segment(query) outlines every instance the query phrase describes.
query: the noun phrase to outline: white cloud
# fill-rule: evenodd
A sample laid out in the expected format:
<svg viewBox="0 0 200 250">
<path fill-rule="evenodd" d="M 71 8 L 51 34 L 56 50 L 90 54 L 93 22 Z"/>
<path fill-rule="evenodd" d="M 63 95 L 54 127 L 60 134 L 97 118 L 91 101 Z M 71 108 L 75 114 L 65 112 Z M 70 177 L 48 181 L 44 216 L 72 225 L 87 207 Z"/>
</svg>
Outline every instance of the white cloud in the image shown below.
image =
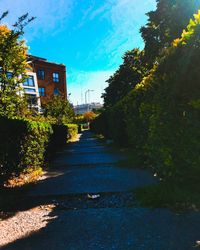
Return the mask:
<svg viewBox="0 0 200 250">
<path fill-rule="evenodd" d="M 114 68 L 116 67 L 116 62 L 119 62 L 119 58 L 129 49 L 133 49 L 134 47 L 138 47 L 142 45 L 142 39 L 139 33 L 141 26 L 145 24 L 147 18 L 143 15 L 151 10 L 152 10 L 152 6 L 156 6 L 156 0 L 147 0 L 143 1 L 139 0 L 107 0 L 105 4 L 95 9 L 94 5 L 85 12 L 86 16 L 82 20 L 81 25 L 84 25 L 84 21 L 87 19 L 92 20 L 97 17 L 106 18 L 111 25 L 111 27 L 105 35 L 105 38 L 99 42 L 99 46 L 93 51 L 88 55 L 87 61 L 96 60 L 101 57 L 107 55 L 105 56 L 109 57 L 110 64 L 105 66 L 109 69 L 113 69 L 109 71 L 85 72 L 78 72 L 78 76 L 75 75 L 76 81 L 69 77 L 70 81 L 69 88 L 68 86 L 69 91 L 72 91 L 72 95 L 71 99 L 76 105 L 75 100 L 79 100 L 79 103 L 84 101 L 84 94 L 87 89 L 95 89 L 95 92 L 92 93 L 93 98 L 98 101 L 103 101 L 100 97 L 108 83 L 104 82 L 115 72 Z M 81 91 L 82 93 L 82 99 L 81 96 Z"/>
<path fill-rule="evenodd" d="M 91 20 L 100 15 L 102 15 L 106 12 L 109 11 L 109 10 L 111 6 L 110 1 L 107 2 L 100 7 L 94 10 L 91 14 L 90 18 Z"/>
<path fill-rule="evenodd" d="M 142 42 L 142 38 L 139 34 L 139 30 L 141 26 L 145 24 L 147 18 L 143 15 L 151 10 L 152 10 L 152 6 L 156 6 L 156 0 L 147 0 L 143 1 L 139 0 L 108 0 L 107 3 L 98 9 L 91 13 L 91 18 L 93 18 L 100 14 L 110 22 L 112 27 L 108 32 L 105 37 L 100 43 L 97 49 L 98 53 L 95 57 L 99 57 L 104 54 L 109 54 L 110 63 L 109 67 L 113 67 L 122 55 L 129 49 L 141 46 Z M 90 57 L 93 55 L 89 55 L 89 59 Z"/>
<path fill-rule="evenodd" d="M 113 71 L 94 71 L 86 72 L 82 71 L 70 73 L 68 75 L 68 93 L 71 93 L 70 100 L 71 101 L 75 104 L 79 103 L 84 103 L 85 101 L 85 93 L 88 89 L 93 90 L 94 90 L 90 95 L 90 102 L 99 102 L 103 103 L 101 96 L 107 86 L 106 80 L 114 73 L 114 69 Z"/>
<path fill-rule="evenodd" d="M 38 37 L 44 33 L 51 32 L 55 33 L 62 29 L 65 26 L 71 12 L 70 11 L 73 5 L 74 0 L 16 0 L 18 1 L 10 0 L 0 0 L 0 8 L 2 12 L 8 10 L 9 14 L 5 20 L 9 25 L 14 24 L 18 17 L 28 12 L 31 16 L 35 16 L 36 18 L 29 27 L 27 30 L 26 35 L 30 40 L 36 36 Z"/>
</svg>

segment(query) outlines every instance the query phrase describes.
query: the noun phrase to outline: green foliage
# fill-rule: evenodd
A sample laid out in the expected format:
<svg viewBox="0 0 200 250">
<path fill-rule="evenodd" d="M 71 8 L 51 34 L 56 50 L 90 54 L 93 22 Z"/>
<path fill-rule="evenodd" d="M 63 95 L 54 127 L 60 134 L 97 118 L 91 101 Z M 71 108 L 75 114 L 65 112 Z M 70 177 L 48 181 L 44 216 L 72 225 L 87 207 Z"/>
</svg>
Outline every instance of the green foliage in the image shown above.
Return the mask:
<svg viewBox="0 0 200 250">
<path fill-rule="evenodd" d="M 194 16 L 194 19 L 183 33 L 177 44 L 177 39 L 172 47 L 168 49 L 165 57 L 161 60 L 157 69 L 153 74 L 152 80 L 146 82 L 153 90 L 153 95 L 150 93 L 151 99 L 150 103 L 151 108 L 148 120 L 149 122 L 149 130 L 146 145 L 146 151 L 155 169 L 162 178 L 180 178 L 188 177 L 199 173 L 199 167 L 200 159 L 198 153 L 200 149 L 198 142 L 200 134 L 198 129 L 199 125 L 199 110 L 197 105 L 195 109 L 190 105 L 200 98 L 200 87 L 199 85 L 200 75 L 197 69 L 199 64 L 198 59 L 200 51 L 199 40 L 199 31 L 200 23 L 199 24 L 200 11 L 199 14 Z"/>
<path fill-rule="evenodd" d="M 47 143 L 50 135 L 53 131 L 51 125 L 47 123 L 35 122 L 28 121 L 22 120 L 13 120 L 1 117 L 0 120 L 0 128 L 1 126 L 0 135 L 0 141 L 5 143 L 1 143 L 0 152 L 0 162 L 1 170 L 0 168 L 1 177 L 8 178 L 11 174 L 20 172 L 24 170 L 28 171 L 32 171 L 38 169 L 42 167 L 44 163 L 44 154 Z"/>
<path fill-rule="evenodd" d="M 145 59 L 151 69 L 153 64 L 157 59 L 160 55 L 162 53 L 163 49 L 169 47 L 173 41 L 175 39 L 181 35 L 183 29 L 185 28 L 193 14 L 197 12 L 200 7 L 200 0 L 157 0 L 157 7 L 155 11 L 152 11 L 147 14 L 148 18 L 148 22 L 145 26 L 141 28 L 141 33 L 143 38 L 145 42 Z"/>
<path fill-rule="evenodd" d="M 21 145 L 20 158 L 20 168 L 25 170 L 29 172 L 36 170 L 43 167 L 44 165 L 44 157 L 47 144 L 49 141 L 50 135 L 54 132 L 51 125 L 48 123 L 43 122 L 27 121 L 26 124 L 26 134 Z"/>
<path fill-rule="evenodd" d="M 111 128 L 110 130 L 109 124 L 108 117 L 109 119 L 110 110 L 108 109 L 103 112 L 92 121 L 90 125 L 90 129 L 95 133 L 101 134 L 105 136 L 106 138 L 110 138 L 111 137 L 110 132 L 111 134 Z"/>
<path fill-rule="evenodd" d="M 4 12 L 0 19 L 0 80 L 1 84 L 0 93 L 0 116 L 6 116 L 12 118 L 21 117 L 26 115 L 28 106 L 25 98 L 23 98 L 23 93 L 22 89 L 20 85 L 24 80 L 26 76 L 26 70 L 28 66 L 26 56 L 27 58 L 27 46 L 25 45 L 25 41 L 20 38 L 24 33 L 24 28 L 27 24 L 33 20 L 33 18 L 28 19 L 28 14 L 24 15 L 18 19 L 18 21 L 14 24 L 14 28 L 11 30 L 5 25 L 1 23 L 3 19 L 9 12 Z"/>
<path fill-rule="evenodd" d="M 174 41 L 170 47 L 166 48 L 164 54 L 158 59 L 156 64 L 135 88 L 127 95 L 116 104 L 105 110 L 97 119 L 93 124 L 99 132 L 113 139 L 120 144 L 126 144 L 132 147 L 135 153 L 141 157 L 162 179 L 169 180 L 174 180 L 193 179 L 200 174 L 200 156 L 199 158 L 200 146 L 199 142 L 200 134 L 200 103 L 200 70 L 199 72 L 200 65 L 199 61 L 200 53 L 200 10 L 189 23 L 189 24 L 180 37 Z"/>
<path fill-rule="evenodd" d="M 66 124 L 67 128 L 67 139 L 69 140 L 74 138 L 78 133 L 78 125 L 76 124 Z"/>
<path fill-rule="evenodd" d="M 196 209 L 196 210 L 200 208 L 199 185 L 194 184 L 194 182 L 186 182 L 182 183 L 172 182 L 162 182 L 157 184 L 156 184 L 139 188 L 137 188 L 134 192 L 136 198 L 141 206 L 145 206 L 154 208 L 161 207 L 165 207 L 176 209 L 177 211 L 192 210 Z"/>
<path fill-rule="evenodd" d="M 74 112 L 72 107 L 68 100 L 63 97 L 64 96 L 59 95 L 57 96 L 53 96 L 44 106 L 44 116 L 54 119 L 55 119 L 56 124 L 64 124 L 72 122 L 74 119 Z"/>
<path fill-rule="evenodd" d="M 65 145 L 66 145 L 67 140 L 68 136 L 68 129 L 66 125 L 63 125 L 51 124 L 52 129 L 52 133 L 50 135 L 48 140 L 48 144 L 46 149 L 45 156 L 46 160 L 48 160 L 54 157 L 55 153 L 59 150 Z"/>
<path fill-rule="evenodd" d="M 84 123 L 84 116 L 81 114 L 76 114 L 74 118 L 74 122 L 77 124 L 81 124 Z"/>
<path fill-rule="evenodd" d="M 112 106 L 115 104 L 130 92 L 135 86 L 135 85 L 141 81 L 146 72 L 146 66 L 143 59 L 143 52 L 138 49 L 134 49 L 134 50 L 126 52 L 123 58 L 123 63 L 115 73 L 114 75 L 110 77 L 107 81 L 110 85 L 105 89 L 105 93 L 103 94 L 104 102 L 104 106 L 107 108 Z"/>
<path fill-rule="evenodd" d="M 15 170 L 18 165 L 19 167 L 20 158 L 21 142 L 23 141 L 24 135 L 24 131 L 26 131 L 26 122 L 18 120 L 12 120 L 12 122 L 6 118 L 1 117 L 0 120 L 0 142 L 1 140 L 0 147 L 0 173 L 1 177 L 6 176 L 10 174 Z"/>
<path fill-rule="evenodd" d="M 77 134 L 78 126 L 74 124 L 62 125 L 52 125 L 47 122 L 25 120 L 9 119 L 4 117 L 0 117 L 0 141 L 4 143 L 0 143 L 0 185 L 5 180 L 9 179 L 11 175 L 15 174 L 17 175 L 23 172 L 24 173 L 40 172 L 44 166 L 47 160 L 53 156 L 56 152 L 58 150 L 65 145 L 68 139 L 70 139 Z"/>
</svg>

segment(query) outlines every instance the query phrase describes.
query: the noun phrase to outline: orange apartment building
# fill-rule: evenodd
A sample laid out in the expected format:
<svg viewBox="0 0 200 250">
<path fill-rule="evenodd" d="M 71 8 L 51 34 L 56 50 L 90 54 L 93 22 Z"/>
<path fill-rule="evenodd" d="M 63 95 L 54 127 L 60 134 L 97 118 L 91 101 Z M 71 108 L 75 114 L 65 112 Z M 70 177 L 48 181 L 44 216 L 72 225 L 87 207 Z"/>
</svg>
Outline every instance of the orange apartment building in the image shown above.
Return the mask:
<svg viewBox="0 0 200 250">
<path fill-rule="evenodd" d="M 47 59 L 29 55 L 28 58 L 29 61 L 33 71 L 36 75 L 41 105 L 47 102 L 52 96 L 59 95 L 63 95 L 65 99 L 67 96 L 66 75 L 66 69 L 65 65 L 47 61 Z"/>
</svg>

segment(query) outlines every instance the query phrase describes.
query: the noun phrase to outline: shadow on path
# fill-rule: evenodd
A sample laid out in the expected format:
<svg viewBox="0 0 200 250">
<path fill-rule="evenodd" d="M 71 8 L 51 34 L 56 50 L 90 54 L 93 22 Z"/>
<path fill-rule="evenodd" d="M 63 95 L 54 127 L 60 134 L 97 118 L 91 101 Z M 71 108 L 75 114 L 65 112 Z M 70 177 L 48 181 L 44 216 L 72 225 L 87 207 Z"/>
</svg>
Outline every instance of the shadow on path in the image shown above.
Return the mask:
<svg viewBox="0 0 200 250">
<path fill-rule="evenodd" d="M 135 188 L 155 182 L 154 178 L 147 171 L 118 167 L 114 164 L 123 156 L 109 151 L 107 146 L 94 138 L 90 132 L 85 132 L 82 137 L 81 141 L 67 146 L 63 151 L 59 153 L 57 158 L 53 163 L 53 167 L 47 175 L 47 179 L 41 181 L 31 189 L 27 196 L 20 199 L 18 206 L 18 211 L 25 211 L 35 208 L 42 210 L 49 209 L 48 217 L 45 215 L 42 219 L 47 223 L 45 227 L 23 238 L 4 246 L 2 249 L 9 250 L 42 250 L 47 248 L 50 250 L 98 250 L 103 249 L 108 250 L 112 249 L 127 250 L 188 250 L 193 249 L 193 245 L 200 235 L 200 214 L 192 212 L 188 213 L 177 214 L 167 209 L 154 209 L 142 208 L 138 206 L 131 191 Z M 95 199 L 91 199 L 92 194 L 101 195 Z"/>
</svg>

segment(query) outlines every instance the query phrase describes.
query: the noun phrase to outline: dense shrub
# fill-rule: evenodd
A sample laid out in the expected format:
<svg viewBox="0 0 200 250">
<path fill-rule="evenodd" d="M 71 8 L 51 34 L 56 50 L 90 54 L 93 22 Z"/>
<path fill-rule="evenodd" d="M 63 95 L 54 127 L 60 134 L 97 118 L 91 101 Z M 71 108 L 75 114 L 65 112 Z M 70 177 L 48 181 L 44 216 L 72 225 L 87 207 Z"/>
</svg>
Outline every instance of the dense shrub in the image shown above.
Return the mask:
<svg viewBox="0 0 200 250">
<path fill-rule="evenodd" d="M 50 136 L 53 132 L 52 127 L 49 123 L 41 122 L 26 121 L 26 129 L 25 131 L 23 140 L 21 141 L 20 162 L 20 167 L 29 171 L 31 171 L 42 167 L 44 163 L 44 155 Z"/>
<path fill-rule="evenodd" d="M 109 126 L 109 120 L 108 122 L 110 112 L 108 111 L 110 110 L 105 110 L 107 111 L 104 111 L 98 116 L 90 123 L 90 127 L 91 131 L 93 131 L 95 133 L 99 133 L 103 135 L 107 138 L 111 138 L 110 132 L 111 134 L 111 129 L 107 126 Z"/>
<path fill-rule="evenodd" d="M 0 118 L 0 173 L 1 177 L 6 176 L 14 171 L 18 167 L 19 167 L 22 142 L 24 138 L 26 129 L 26 122 L 18 120 L 11 120 L 4 118 Z"/>
<path fill-rule="evenodd" d="M 148 159 L 148 164 L 155 169 L 159 176 L 165 179 L 173 179 L 194 178 L 200 174 L 200 158 L 199 154 L 200 150 L 200 118 L 200 64 L 199 60 L 200 54 L 200 42 L 199 38 L 200 30 L 200 11 L 190 22 L 186 30 L 184 30 L 181 38 L 175 40 L 171 46 L 165 49 L 164 53 L 157 63 L 149 73 L 128 95 L 115 105 L 101 114 L 93 124 L 97 131 L 112 138 L 117 142 L 121 144 L 125 142 L 133 148 L 144 160 Z"/>
<path fill-rule="evenodd" d="M 69 102 L 66 98 L 66 97 L 61 94 L 60 95 L 54 96 L 51 97 L 45 105 L 43 105 L 43 115 L 48 119 L 52 119 L 54 120 L 56 124 L 61 125 L 63 124 L 72 122 L 74 119 L 74 111 L 71 104 Z"/>
<path fill-rule="evenodd" d="M 46 160 L 52 156 L 53 156 L 56 151 L 66 144 L 67 140 L 77 134 L 77 125 L 71 124 L 66 126 L 62 125 L 51 125 L 50 123 L 25 120 L 17 120 L 9 119 L 2 117 L 0 119 L 0 168 L 1 184 L 5 180 L 9 178 L 13 174 L 18 174 L 22 172 L 28 173 L 36 171 L 40 171 L 44 165 Z"/>
<path fill-rule="evenodd" d="M 69 140 L 76 136 L 78 133 L 78 125 L 76 124 L 69 124 L 65 125 L 67 126 L 67 140 Z"/>
<path fill-rule="evenodd" d="M 53 132 L 50 124 L 42 122 L 35 122 L 20 120 L 13 120 L 0 117 L 0 139 L 1 143 L 0 150 L 0 162 L 1 168 L 0 170 L 2 178 L 4 179 L 8 178 L 11 174 L 20 172 L 26 169 L 26 171 L 33 171 L 42 167 L 44 163 L 44 154 L 46 145 L 49 139 L 50 134 Z"/>
<path fill-rule="evenodd" d="M 62 125 L 52 124 L 53 133 L 50 136 L 47 149 L 47 158 L 51 158 L 55 153 L 55 152 L 63 147 L 67 142 L 69 140 L 75 137 L 78 133 L 78 125 L 76 124 L 70 124 Z"/>
<path fill-rule="evenodd" d="M 187 176 L 193 177 L 200 173 L 200 159 L 199 154 L 200 146 L 198 142 L 200 138 L 199 127 L 199 120 L 200 110 L 198 105 L 200 98 L 200 75 L 199 70 L 200 43 L 199 39 L 200 27 L 200 11 L 184 31 L 181 38 L 174 41 L 173 45 L 167 50 L 165 55 L 154 74 L 153 80 L 146 83 L 151 85 L 155 89 L 153 97 L 151 101 L 151 113 L 149 117 L 149 128 L 148 139 L 146 145 L 147 152 L 157 172 L 164 178 L 177 178 L 181 179 Z"/>
<path fill-rule="evenodd" d="M 47 160 L 52 158 L 59 149 L 60 149 L 66 144 L 68 135 L 68 130 L 67 126 L 63 125 L 52 124 L 52 132 L 49 137 L 48 143 L 46 151 L 46 158 Z"/>
</svg>

